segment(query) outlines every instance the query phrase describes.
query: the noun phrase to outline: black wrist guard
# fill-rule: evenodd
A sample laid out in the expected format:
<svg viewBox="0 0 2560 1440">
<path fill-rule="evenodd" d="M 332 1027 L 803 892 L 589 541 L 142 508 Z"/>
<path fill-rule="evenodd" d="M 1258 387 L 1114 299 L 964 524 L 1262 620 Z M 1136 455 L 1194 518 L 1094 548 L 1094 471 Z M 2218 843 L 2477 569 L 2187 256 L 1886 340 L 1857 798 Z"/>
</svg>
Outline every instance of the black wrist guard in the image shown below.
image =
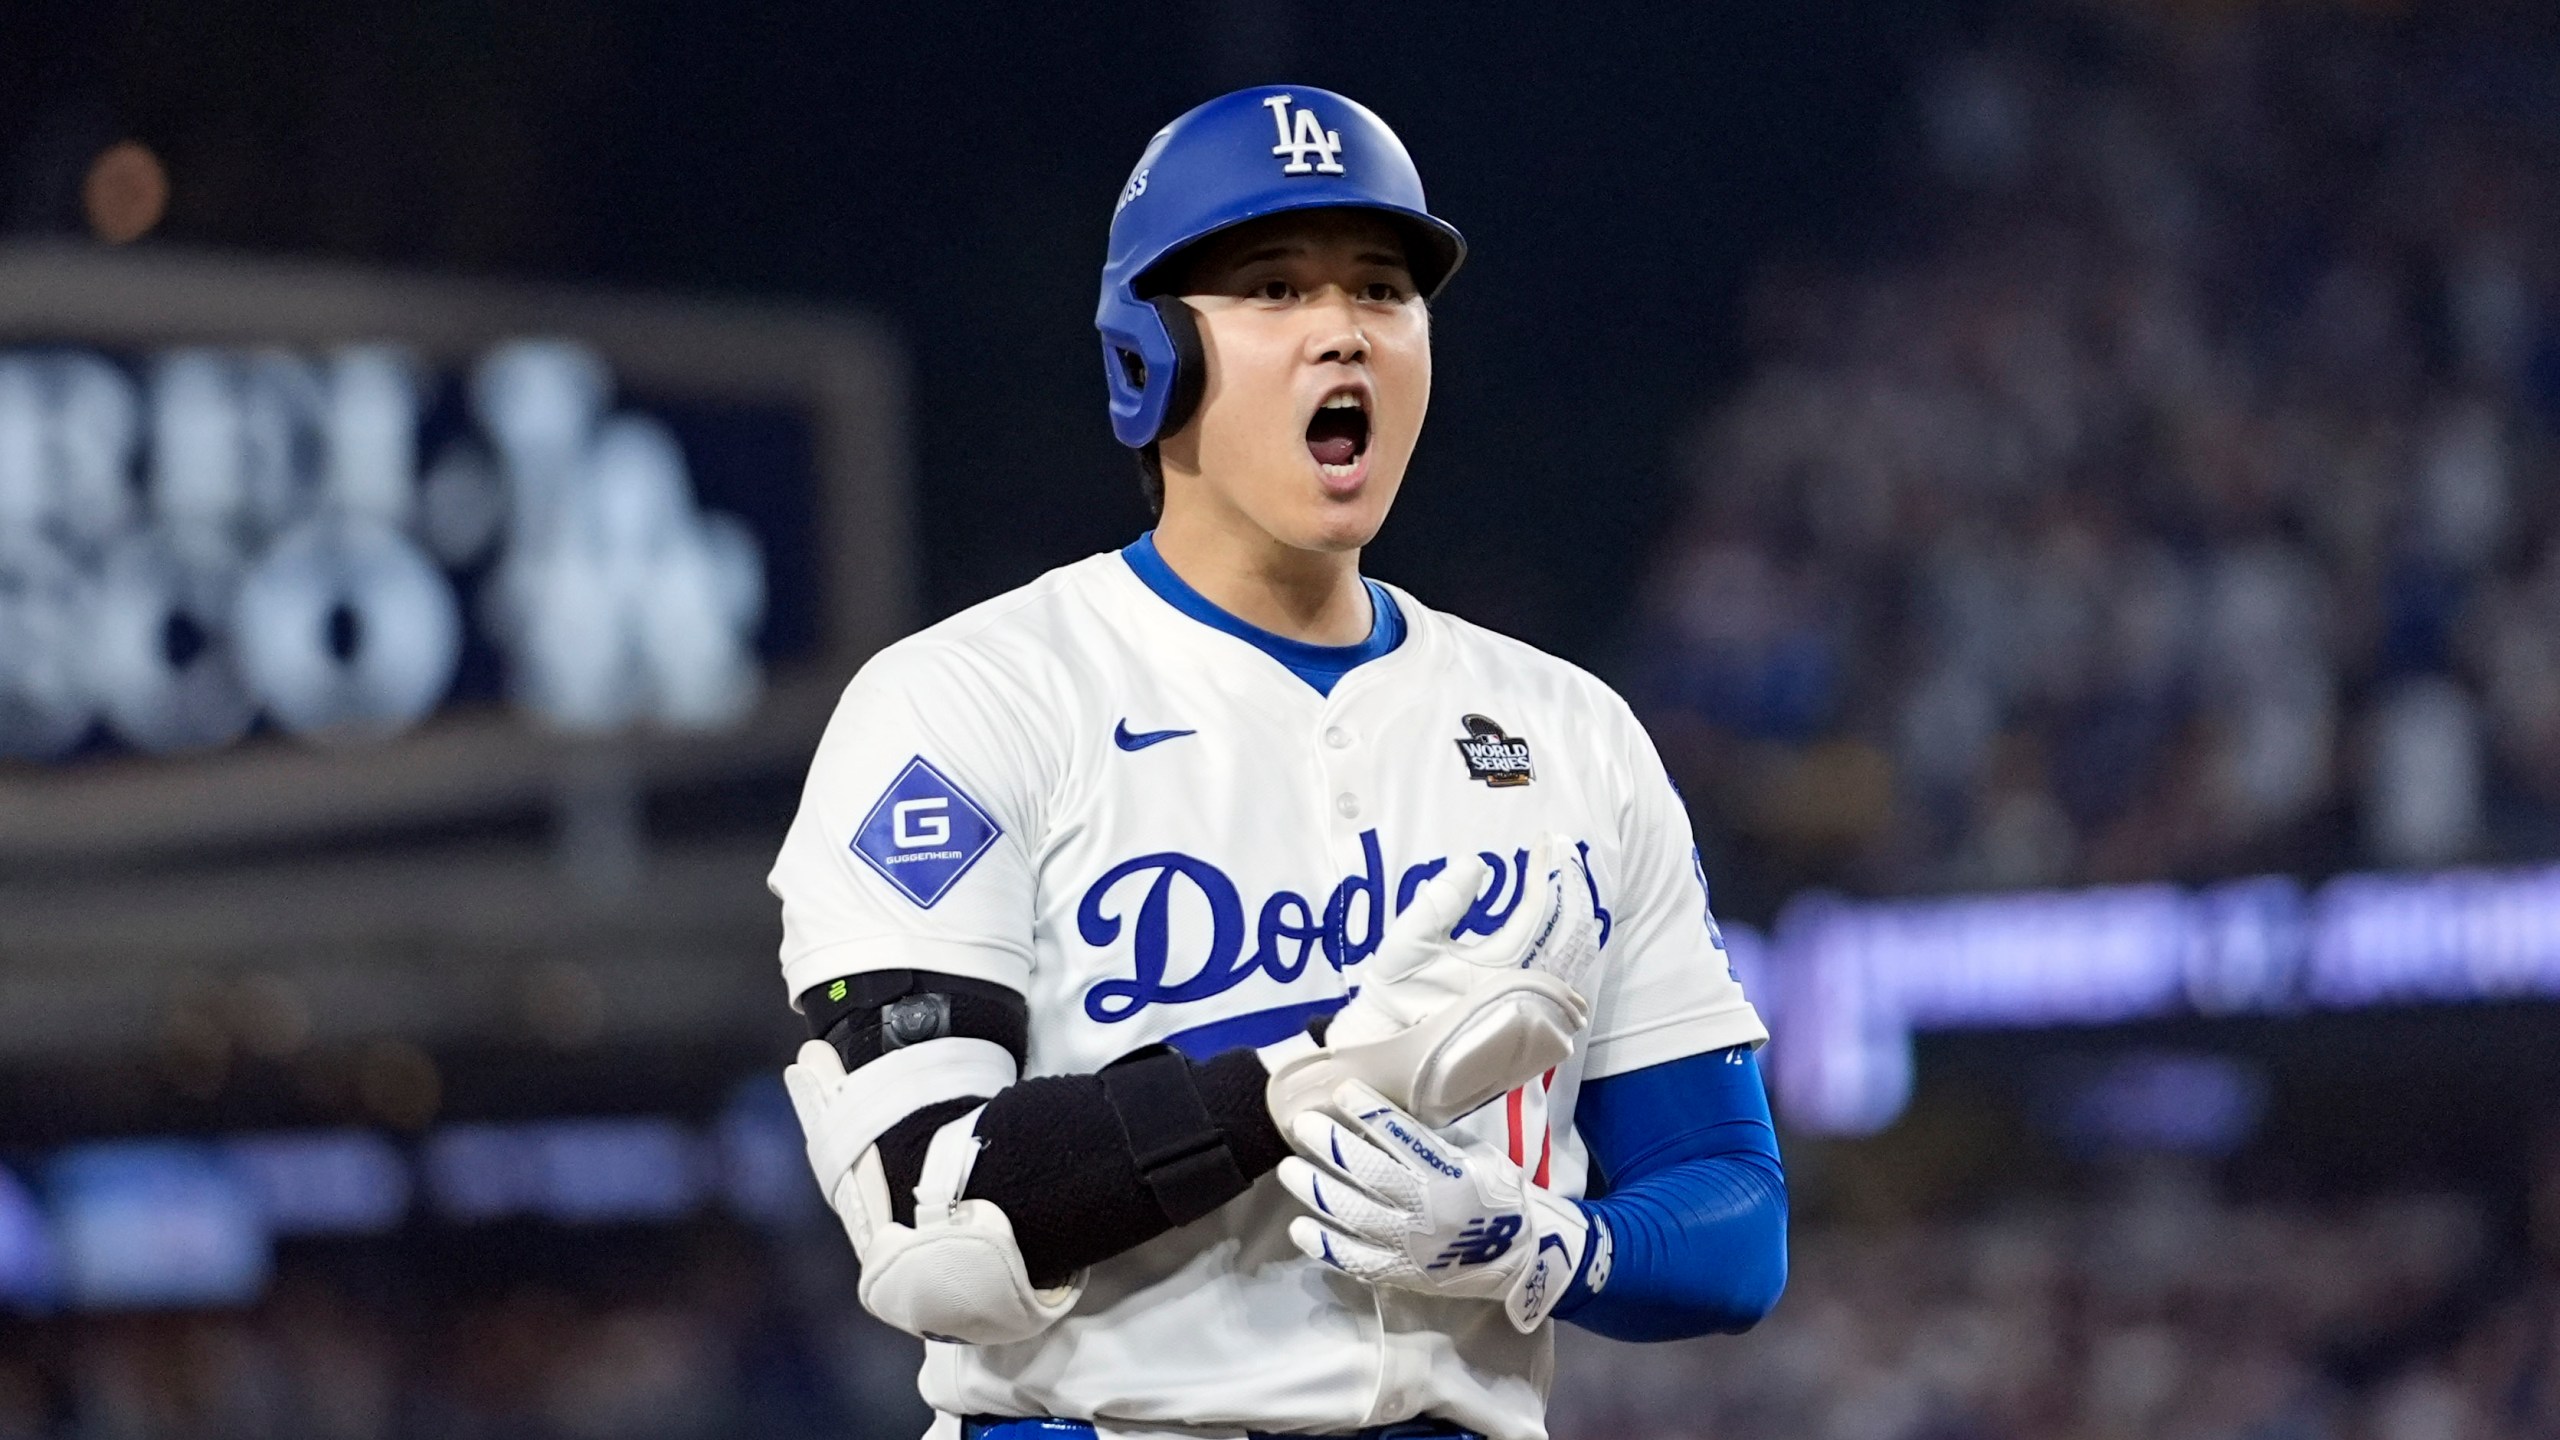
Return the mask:
<svg viewBox="0 0 2560 1440">
<path fill-rule="evenodd" d="M 1034 1285 L 1059 1285 L 1076 1270 L 1126 1251 L 1214 1211 L 1276 1167 L 1289 1148 L 1269 1117 L 1263 1097 L 1267 1073 L 1254 1050 L 1236 1049 L 1196 1064 L 1161 1046 L 1150 1046 L 1095 1074 L 1047 1076 L 1018 1082 L 991 1099 L 973 1129 L 982 1146 L 965 1197 L 988 1200 L 1006 1211 Z M 932 1133 L 978 1103 L 958 1099 L 917 1113 L 885 1134 L 879 1143 L 897 1222 L 912 1223 L 913 1192 Z"/>
<path fill-rule="evenodd" d="M 1100 1072 L 1101 1083 L 1139 1178 L 1168 1223 L 1176 1228 L 1206 1215 L 1243 1193 L 1251 1184 L 1229 1146 L 1227 1134 L 1205 1104 L 1195 1081 L 1192 1061 L 1165 1045 L 1154 1045 L 1117 1060 Z"/>
</svg>

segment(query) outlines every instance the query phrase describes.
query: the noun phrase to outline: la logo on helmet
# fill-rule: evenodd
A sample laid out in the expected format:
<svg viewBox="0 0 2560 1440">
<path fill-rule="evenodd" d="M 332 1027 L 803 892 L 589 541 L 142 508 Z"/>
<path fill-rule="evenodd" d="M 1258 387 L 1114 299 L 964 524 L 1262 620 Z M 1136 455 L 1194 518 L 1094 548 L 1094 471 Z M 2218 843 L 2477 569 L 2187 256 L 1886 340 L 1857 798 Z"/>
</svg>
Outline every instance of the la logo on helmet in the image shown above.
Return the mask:
<svg viewBox="0 0 2560 1440">
<path fill-rule="evenodd" d="M 1293 127 L 1292 95 L 1280 94 L 1266 97 L 1262 103 L 1273 112 L 1278 141 L 1271 153 L 1276 156 L 1287 155 L 1291 160 L 1281 171 L 1289 175 L 1346 173 L 1337 158 L 1342 144 L 1338 131 L 1327 130 L 1309 108 L 1295 109 Z M 1322 157 L 1315 164 L 1309 161 L 1310 154 Z"/>
</svg>

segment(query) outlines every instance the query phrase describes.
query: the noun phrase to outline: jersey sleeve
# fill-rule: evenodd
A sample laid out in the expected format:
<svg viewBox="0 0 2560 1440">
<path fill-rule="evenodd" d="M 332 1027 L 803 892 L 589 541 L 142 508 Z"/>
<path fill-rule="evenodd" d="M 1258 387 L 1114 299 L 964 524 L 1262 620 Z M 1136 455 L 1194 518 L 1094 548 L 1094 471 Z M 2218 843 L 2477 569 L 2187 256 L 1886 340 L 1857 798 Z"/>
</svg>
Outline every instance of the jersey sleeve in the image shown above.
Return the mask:
<svg viewBox="0 0 2560 1440">
<path fill-rule="evenodd" d="M 1625 791 L 1620 807 L 1619 870 L 1613 894 L 1604 889 L 1602 898 L 1612 913 L 1600 991 L 1595 997 L 1585 1073 L 1587 1080 L 1615 1075 L 1737 1045 L 1758 1045 L 1767 1039 L 1766 1027 L 1743 992 L 1711 910 L 1704 871 L 1684 806 L 1643 727 L 1619 704 L 1616 730 L 1623 735 Z"/>
<path fill-rule="evenodd" d="M 782 905 L 781 968 L 791 997 L 841 976 L 883 969 L 925 969 L 1026 990 L 1031 965 L 1037 827 L 1041 821 L 1039 760 L 1011 704 L 976 675 L 963 656 L 891 649 L 868 663 L 847 688 L 815 753 L 797 812 L 767 882 Z"/>
</svg>

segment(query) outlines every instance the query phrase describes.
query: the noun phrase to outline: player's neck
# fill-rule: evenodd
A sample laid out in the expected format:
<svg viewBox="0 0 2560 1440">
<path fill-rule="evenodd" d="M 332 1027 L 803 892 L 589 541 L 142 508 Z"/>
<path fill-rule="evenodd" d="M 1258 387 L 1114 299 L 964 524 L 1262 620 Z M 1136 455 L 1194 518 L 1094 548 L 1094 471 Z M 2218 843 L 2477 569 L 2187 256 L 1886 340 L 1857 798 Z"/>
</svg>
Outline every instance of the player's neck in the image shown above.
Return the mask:
<svg viewBox="0 0 2560 1440">
<path fill-rule="evenodd" d="M 1156 551 L 1168 567 L 1204 598 L 1240 620 L 1286 638 L 1319 645 L 1353 645 L 1369 638 L 1374 621 L 1371 602 L 1358 574 L 1358 551 L 1327 553 L 1290 547 L 1258 531 L 1237 534 L 1224 527 L 1188 521 L 1170 510 L 1154 531 Z"/>
</svg>

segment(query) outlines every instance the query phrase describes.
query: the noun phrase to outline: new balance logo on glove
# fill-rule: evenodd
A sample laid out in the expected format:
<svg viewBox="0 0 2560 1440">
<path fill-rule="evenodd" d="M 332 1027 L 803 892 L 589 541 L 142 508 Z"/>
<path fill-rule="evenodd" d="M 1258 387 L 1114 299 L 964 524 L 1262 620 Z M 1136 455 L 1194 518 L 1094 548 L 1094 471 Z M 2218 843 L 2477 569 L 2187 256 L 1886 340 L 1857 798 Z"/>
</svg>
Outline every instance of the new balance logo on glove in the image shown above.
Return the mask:
<svg viewBox="0 0 2560 1440">
<path fill-rule="evenodd" d="M 1452 1266 L 1474 1266 L 1488 1263 L 1507 1254 L 1524 1224 L 1523 1216 L 1514 1214 L 1481 1217 L 1469 1222 L 1461 1234 L 1425 1268 L 1435 1270 Z"/>
</svg>

